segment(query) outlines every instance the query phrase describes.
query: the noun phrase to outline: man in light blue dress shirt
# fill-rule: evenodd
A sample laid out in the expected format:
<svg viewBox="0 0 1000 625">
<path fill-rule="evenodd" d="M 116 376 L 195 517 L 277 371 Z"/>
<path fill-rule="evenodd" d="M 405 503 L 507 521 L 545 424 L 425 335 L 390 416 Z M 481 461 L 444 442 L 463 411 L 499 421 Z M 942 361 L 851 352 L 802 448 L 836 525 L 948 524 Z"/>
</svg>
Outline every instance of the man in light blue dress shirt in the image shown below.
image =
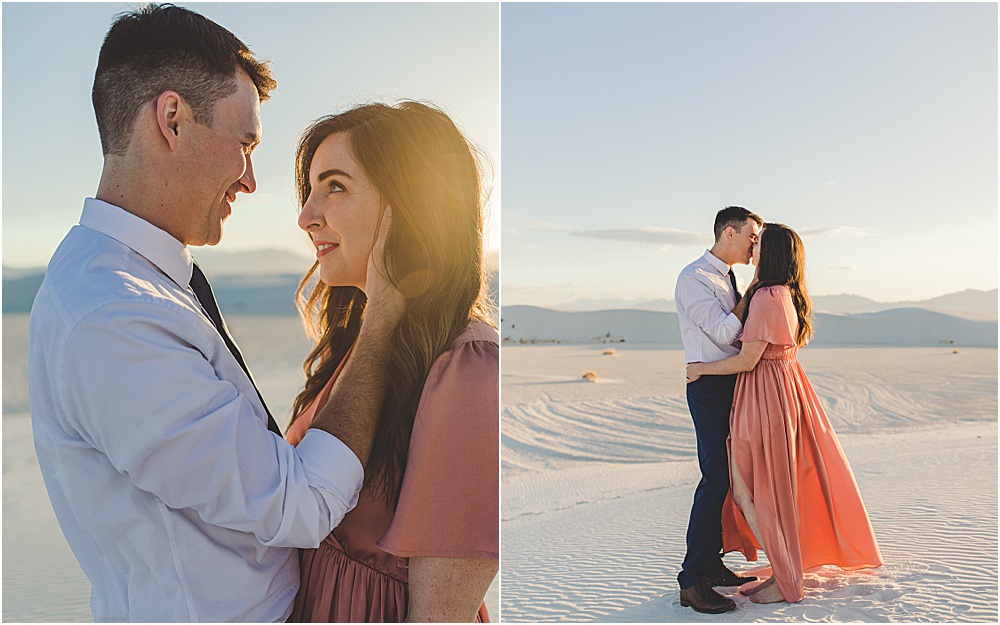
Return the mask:
<svg viewBox="0 0 1000 625">
<path fill-rule="evenodd" d="M 399 296 L 373 267 L 369 274 L 369 306 L 355 352 L 366 357 L 348 360 L 328 403 L 296 449 L 268 428 L 268 413 L 234 346 L 227 345 L 221 316 L 191 285 L 198 269 L 186 247 L 218 243 L 237 194 L 255 191 L 252 153 L 261 136 L 260 105 L 276 85 L 268 70 L 232 33 L 195 13 L 167 5 L 141 8 L 117 18 L 102 46 L 92 95 L 105 159 L 96 197 L 85 200 L 82 217 L 54 253 L 32 308 L 29 335 L 29 386 L 35 447 L 50 499 L 67 541 L 92 584 L 91 605 L 95 621 L 279 621 L 288 618 L 299 582 L 298 548 L 316 547 L 356 503 L 384 390 L 389 332 L 401 311 Z"/>
<path fill-rule="evenodd" d="M 726 376 L 704 376 L 686 386 L 687 401 L 695 427 L 699 465 L 703 477 L 696 490 L 687 532 L 687 550 L 679 577 L 681 604 L 700 612 L 721 613 L 736 609 L 735 602 L 713 590 L 718 586 L 733 586 L 757 579 L 753 577 L 741 577 L 728 570 L 722 562 L 721 512 L 730 487 L 727 441 L 736 375 Z M 750 264 L 752 249 L 763 223 L 760 217 L 742 207 L 730 206 L 717 212 L 714 225 L 715 243 L 703 256 L 683 269 L 677 280 L 675 298 L 686 362 L 713 362 L 740 353 L 739 339 L 742 334 L 742 317 L 747 304 L 741 297 L 732 264 Z"/>
</svg>

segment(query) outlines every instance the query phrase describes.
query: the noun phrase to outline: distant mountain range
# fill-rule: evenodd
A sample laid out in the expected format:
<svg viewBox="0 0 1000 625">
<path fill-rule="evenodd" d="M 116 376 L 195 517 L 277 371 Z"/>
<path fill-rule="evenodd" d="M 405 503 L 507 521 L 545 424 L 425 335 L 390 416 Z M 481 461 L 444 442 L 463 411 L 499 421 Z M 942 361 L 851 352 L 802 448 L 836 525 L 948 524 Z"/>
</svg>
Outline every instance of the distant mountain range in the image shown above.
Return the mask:
<svg viewBox="0 0 1000 625">
<path fill-rule="evenodd" d="M 270 250 L 230 253 L 196 248 L 191 252 L 211 281 L 219 306 L 225 315 L 297 315 L 294 296 L 301 278 L 312 265 L 312 259 L 284 251 Z M 7 314 L 28 312 L 44 276 L 45 268 L 14 268 L 3 266 L 3 284 L 2 313 Z M 489 271 L 489 291 L 494 302 L 498 301 L 499 289 L 496 254 L 491 254 L 485 259 Z"/>
<path fill-rule="evenodd" d="M 222 310 L 227 314 L 268 315 L 295 315 L 294 296 L 300 279 L 313 263 L 311 258 L 281 250 L 261 250 L 242 252 L 221 252 L 205 248 L 196 248 L 191 251 L 211 281 Z M 970 321 L 992 323 L 994 345 L 998 312 L 998 290 L 981 291 L 971 289 L 920 301 L 880 302 L 856 295 L 813 296 L 814 308 L 821 319 L 843 315 L 859 315 L 909 309 L 940 313 Z M 641 313 L 676 313 L 673 300 L 580 299 L 563 304 L 548 312 L 590 312 L 568 324 L 582 323 L 579 319 L 598 318 L 613 311 L 615 319 L 630 318 L 645 318 Z M 44 274 L 44 268 L 15 268 L 3 266 L 3 314 L 28 312 Z M 494 303 L 499 299 L 498 258 L 496 253 L 490 253 L 485 260 L 489 274 L 489 290 Z M 845 319 L 831 319 L 828 323 L 839 325 L 854 323 Z M 513 306 L 504 308 L 505 314 L 507 310 L 532 307 Z M 663 323 L 661 317 L 650 328 Z M 639 332 L 643 336 L 660 336 Z M 677 327 L 675 322 L 666 325 Z"/>
<path fill-rule="evenodd" d="M 612 310 L 581 312 L 569 312 L 526 306 L 504 306 L 501 311 L 501 337 L 505 344 L 558 342 L 577 343 L 595 342 L 660 343 L 681 345 L 677 315 L 673 312 L 634 310 Z M 876 313 L 844 314 L 817 313 L 814 318 L 816 331 L 812 345 L 976 346 L 981 347 L 997 347 L 997 322 L 974 320 L 918 308 L 900 308 Z"/>
<path fill-rule="evenodd" d="M 189 250 L 209 277 L 224 276 L 237 276 L 295 275 L 302 276 L 312 265 L 316 258 L 309 256 L 296 254 L 281 250 L 261 250 L 241 252 L 222 252 L 207 248 L 193 248 Z"/>
<path fill-rule="evenodd" d="M 812 297 L 813 309 L 818 312 L 855 314 L 877 312 L 902 308 L 917 308 L 960 315 L 979 320 L 998 320 L 998 289 L 992 289 L 987 291 L 968 289 L 962 291 L 925 300 L 917 300 L 890 302 L 880 302 L 862 296 L 845 294 Z M 569 312 L 628 309 L 667 312 L 676 312 L 675 301 L 664 299 L 641 299 L 637 300 L 615 299 L 580 299 L 553 306 L 552 309 Z"/>
</svg>

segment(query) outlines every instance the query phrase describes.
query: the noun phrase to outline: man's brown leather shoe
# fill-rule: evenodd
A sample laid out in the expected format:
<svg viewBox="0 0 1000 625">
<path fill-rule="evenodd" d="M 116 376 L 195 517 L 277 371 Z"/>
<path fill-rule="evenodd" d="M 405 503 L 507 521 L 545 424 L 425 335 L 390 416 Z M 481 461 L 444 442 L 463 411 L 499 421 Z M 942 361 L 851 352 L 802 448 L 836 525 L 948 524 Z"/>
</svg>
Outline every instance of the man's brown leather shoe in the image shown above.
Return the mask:
<svg viewBox="0 0 1000 625">
<path fill-rule="evenodd" d="M 698 612 L 712 614 L 724 613 L 736 609 L 736 605 L 734 601 L 714 591 L 710 585 L 709 581 L 703 579 L 692 586 L 680 590 L 680 602 L 683 607 L 690 607 Z"/>
</svg>

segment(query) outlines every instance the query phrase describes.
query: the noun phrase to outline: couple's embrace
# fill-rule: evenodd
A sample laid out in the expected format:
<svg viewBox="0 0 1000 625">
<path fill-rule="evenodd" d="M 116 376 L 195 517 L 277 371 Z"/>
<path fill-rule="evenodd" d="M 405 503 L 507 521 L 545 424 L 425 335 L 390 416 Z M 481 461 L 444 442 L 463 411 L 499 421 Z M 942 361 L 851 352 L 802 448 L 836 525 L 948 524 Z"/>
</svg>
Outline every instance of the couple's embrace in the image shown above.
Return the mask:
<svg viewBox="0 0 1000 625">
<path fill-rule="evenodd" d="M 143 7 L 118 17 L 103 41 L 92 94 L 105 158 L 98 190 L 54 254 L 32 309 L 29 334 L 29 380 L 33 431 L 39 463 L 57 518 L 92 587 L 91 611 L 100 621 L 468 621 L 489 619 L 481 600 L 498 569 L 498 341 L 484 295 L 482 265 L 482 188 L 475 155 L 447 115 L 420 103 L 363 106 L 314 122 L 299 141 L 295 162 L 301 226 L 316 248 L 316 261 L 298 289 L 301 316 L 317 342 L 305 362 L 306 381 L 292 408 L 292 421 L 283 439 L 222 319 L 207 279 L 186 247 L 218 243 L 238 194 L 256 190 L 252 153 L 261 136 L 260 105 L 277 85 L 268 70 L 234 34 L 195 13 L 167 5 Z"/>
<path fill-rule="evenodd" d="M 804 598 L 804 572 L 820 565 L 837 565 L 846 570 L 879 567 L 883 562 L 851 468 L 819 402 L 795 355 L 812 337 L 811 306 L 805 286 L 805 251 L 800 237 L 785 224 L 767 223 L 743 207 L 729 206 L 718 212 L 714 225 L 715 243 L 701 258 L 686 267 L 678 278 L 675 297 L 687 364 L 687 401 L 695 426 L 702 479 L 696 491 L 687 533 L 687 551 L 679 577 L 681 604 L 701 612 L 720 613 L 735 609 L 736 603 L 713 588 L 745 585 L 757 578 L 738 576 L 723 565 L 722 553 L 741 550 L 751 562 L 763 548 L 774 572 L 766 581 L 740 590 L 755 603 L 798 602 Z M 753 263 L 756 275 L 742 296 L 732 265 Z"/>
</svg>

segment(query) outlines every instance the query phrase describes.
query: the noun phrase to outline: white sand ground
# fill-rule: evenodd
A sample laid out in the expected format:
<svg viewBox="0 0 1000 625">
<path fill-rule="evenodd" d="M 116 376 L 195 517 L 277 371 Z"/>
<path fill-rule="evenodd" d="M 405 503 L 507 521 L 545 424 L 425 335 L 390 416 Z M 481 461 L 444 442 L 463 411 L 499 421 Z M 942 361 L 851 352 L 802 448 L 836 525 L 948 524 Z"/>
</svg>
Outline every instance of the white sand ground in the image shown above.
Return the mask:
<svg viewBox="0 0 1000 625">
<path fill-rule="evenodd" d="M 3 464 L 3 561 L 2 616 L 4 622 L 75 622 L 92 621 L 89 602 L 90 584 L 80 569 L 59 528 L 49 502 L 34 454 L 29 413 L 26 364 L 27 332 L 27 315 L 3 315 L 3 417 L 2 422 Z M 287 411 L 304 379 L 300 366 L 310 347 L 296 317 L 243 317 L 227 317 L 227 322 L 253 371 L 261 391 L 279 424 L 284 427 L 289 417 Z M 485 597 L 491 615 L 499 614 L 499 575 Z"/>
<path fill-rule="evenodd" d="M 881 569 L 846 573 L 829 566 L 807 574 L 805 601 L 798 604 L 755 605 L 728 589 L 738 603 L 737 611 L 717 616 L 702 615 L 679 605 L 676 578 L 684 553 L 684 533 L 698 475 L 693 431 L 683 395 L 683 353 L 674 346 L 614 346 L 615 356 L 601 355 L 609 346 L 506 346 L 502 351 L 502 517 L 503 615 L 505 621 L 695 622 L 707 621 L 997 621 L 997 349 L 939 348 L 807 348 L 799 354 L 851 461 L 886 563 Z M 766 558 L 752 564 L 730 554 L 726 561 L 734 570 L 768 572 Z M 589 369 L 600 375 L 597 384 L 579 379 Z"/>
</svg>

